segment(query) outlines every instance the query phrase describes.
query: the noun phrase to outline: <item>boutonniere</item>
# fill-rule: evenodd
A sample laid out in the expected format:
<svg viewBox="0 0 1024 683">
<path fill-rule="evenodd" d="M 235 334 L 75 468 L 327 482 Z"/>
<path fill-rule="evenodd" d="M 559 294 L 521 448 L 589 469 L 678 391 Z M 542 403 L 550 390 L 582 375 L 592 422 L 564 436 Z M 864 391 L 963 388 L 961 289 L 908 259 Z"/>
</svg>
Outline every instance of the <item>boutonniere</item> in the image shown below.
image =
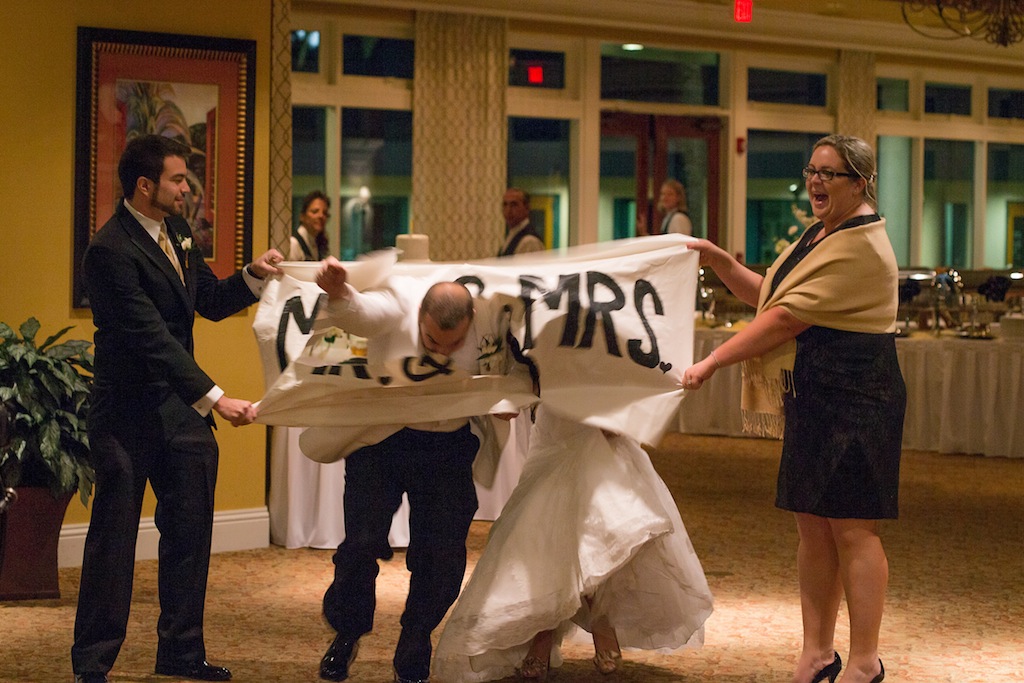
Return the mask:
<svg viewBox="0 0 1024 683">
<path fill-rule="evenodd" d="M 477 359 L 479 363 L 482 374 L 493 374 L 503 372 L 504 368 L 504 344 L 502 338 L 496 335 L 492 335 L 488 334 L 483 336 L 480 341 L 478 348 L 480 354 Z"/>
<path fill-rule="evenodd" d="M 304 351 L 308 356 L 315 359 L 321 364 L 330 364 L 352 362 L 352 356 L 365 357 L 365 340 L 349 334 L 339 328 L 333 326 L 313 336 L 313 343 L 307 345 Z"/>
<path fill-rule="evenodd" d="M 192 237 L 185 237 L 180 234 L 176 234 L 179 246 L 186 256 L 185 263 L 186 270 L 188 268 L 190 259 L 188 257 L 190 251 L 198 250 L 199 246 L 195 244 Z"/>
</svg>

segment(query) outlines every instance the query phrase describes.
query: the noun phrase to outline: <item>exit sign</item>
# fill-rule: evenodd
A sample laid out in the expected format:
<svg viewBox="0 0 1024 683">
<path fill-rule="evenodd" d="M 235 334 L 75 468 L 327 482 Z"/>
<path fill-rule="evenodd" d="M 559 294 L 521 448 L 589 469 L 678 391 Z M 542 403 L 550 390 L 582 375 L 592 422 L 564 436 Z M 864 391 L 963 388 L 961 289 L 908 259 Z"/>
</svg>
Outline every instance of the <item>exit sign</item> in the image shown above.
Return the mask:
<svg viewBox="0 0 1024 683">
<path fill-rule="evenodd" d="M 753 0 L 734 0 L 734 21 L 737 22 L 747 23 L 751 22 L 752 16 L 752 4 Z"/>
</svg>

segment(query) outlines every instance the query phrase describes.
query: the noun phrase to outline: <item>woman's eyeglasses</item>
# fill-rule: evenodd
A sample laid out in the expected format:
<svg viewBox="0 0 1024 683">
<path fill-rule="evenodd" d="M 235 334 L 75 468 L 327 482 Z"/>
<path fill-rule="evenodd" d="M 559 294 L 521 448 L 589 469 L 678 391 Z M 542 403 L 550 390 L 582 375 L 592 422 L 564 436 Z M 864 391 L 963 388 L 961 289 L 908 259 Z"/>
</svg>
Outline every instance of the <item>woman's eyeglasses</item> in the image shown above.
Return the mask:
<svg viewBox="0 0 1024 683">
<path fill-rule="evenodd" d="M 806 180 L 817 174 L 821 180 L 827 182 L 832 180 L 836 177 L 843 177 L 856 178 L 861 176 L 853 173 L 839 172 L 828 169 L 815 169 L 809 165 L 801 170 L 802 177 Z"/>
</svg>

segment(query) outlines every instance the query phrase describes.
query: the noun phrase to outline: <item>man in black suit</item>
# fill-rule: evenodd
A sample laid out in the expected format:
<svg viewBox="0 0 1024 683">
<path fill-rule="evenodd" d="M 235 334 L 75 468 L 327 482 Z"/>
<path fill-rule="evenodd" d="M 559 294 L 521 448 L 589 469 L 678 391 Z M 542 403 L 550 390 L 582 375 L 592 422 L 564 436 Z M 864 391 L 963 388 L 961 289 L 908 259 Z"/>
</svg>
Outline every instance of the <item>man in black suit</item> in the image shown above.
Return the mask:
<svg viewBox="0 0 1024 683">
<path fill-rule="evenodd" d="M 358 435 L 362 446 L 347 456 L 344 498 L 345 537 L 334 556 L 335 575 L 323 598 L 323 615 L 337 635 L 320 662 L 320 679 L 344 682 L 357 655 L 359 639 L 373 628 L 379 549 L 386 544 L 392 517 L 407 493 L 410 506 L 410 534 L 405 563 L 410 572 L 409 590 L 393 661 L 395 683 L 428 683 L 432 650 L 431 635 L 459 594 L 466 567 L 466 539 L 478 503 L 472 469 L 481 443 L 465 417 L 407 424 L 379 425 Z M 360 293 L 348 283 L 346 269 L 333 257 L 327 258 L 316 282 L 327 294 L 317 326 L 335 326 L 368 339 L 367 359 L 371 366 L 399 358 L 427 358 L 475 375 L 481 373 L 481 344 L 497 317 L 492 309 L 478 316 L 472 295 L 462 283 L 436 282 L 428 290 L 384 288 Z"/>
<path fill-rule="evenodd" d="M 224 319 L 257 301 L 266 275 L 277 274 L 282 255 L 272 248 L 233 276 L 219 281 L 193 246 L 190 228 L 183 218 L 189 148 L 163 136 L 149 135 L 130 140 L 117 168 L 125 199 L 93 238 L 83 259 L 87 290 L 95 324 L 95 380 L 87 424 L 97 481 L 83 562 L 72 661 L 77 683 L 105 683 L 125 637 L 131 599 L 135 548 L 145 486 L 148 479 L 157 497 L 155 522 L 160 534 L 158 580 L 160 607 L 155 673 L 199 680 L 230 680 L 230 670 L 207 663 L 203 634 L 203 616 L 211 543 L 218 448 L 212 432 L 214 410 L 235 427 L 253 422 L 257 411 L 249 401 L 228 397 L 193 359 L 193 321 L 196 312 L 211 320 Z"/>
</svg>

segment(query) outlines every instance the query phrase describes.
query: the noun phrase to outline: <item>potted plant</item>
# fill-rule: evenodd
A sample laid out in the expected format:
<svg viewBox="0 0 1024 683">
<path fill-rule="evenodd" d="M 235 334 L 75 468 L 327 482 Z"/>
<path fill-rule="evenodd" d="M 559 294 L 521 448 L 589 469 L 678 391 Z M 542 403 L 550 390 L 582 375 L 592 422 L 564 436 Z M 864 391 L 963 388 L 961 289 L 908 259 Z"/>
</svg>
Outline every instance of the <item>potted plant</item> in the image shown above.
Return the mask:
<svg viewBox="0 0 1024 683">
<path fill-rule="evenodd" d="M 5 444 L 0 447 L 0 481 L 17 491 L 18 498 L 0 518 L 0 599 L 59 597 L 57 582 L 57 543 L 65 509 L 74 492 L 78 492 L 83 504 L 87 505 L 94 481 L 94 473 L 90 461 L 86 425 L 93 366 L 90 341 L 70 340 L 57 343 L 72 327 L 64 328 L 41 343 L 35 343 L 41 324 L 33 317 L 22 324 L 17 332 L 5 323 L 0 323 L 0 400 L 12 419 Z M 42 566 L 17 567 L 22 561 L 39 562 Z"/>
</svg>

